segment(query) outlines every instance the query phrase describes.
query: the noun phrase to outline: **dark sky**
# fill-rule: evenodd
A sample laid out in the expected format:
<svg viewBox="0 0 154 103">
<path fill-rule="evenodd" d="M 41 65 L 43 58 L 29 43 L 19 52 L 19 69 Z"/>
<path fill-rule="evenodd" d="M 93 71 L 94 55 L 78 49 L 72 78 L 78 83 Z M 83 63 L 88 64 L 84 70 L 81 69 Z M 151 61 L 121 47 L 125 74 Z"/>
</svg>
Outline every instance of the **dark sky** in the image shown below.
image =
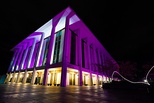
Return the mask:
<svg viewBox="0 0 154 103">
<path fill-rule="evenodd" d="M 142 62 L 150 60 L 154 57 L 153 52 L 154 54 L 154 16 L 153 18 L 154 12 L 153 13 L 154 8 L 153 3 L 148 1 L 130 1 L 125 0 L 121 1 L 116 0 L 112 1 L 108 0 L 94 0 L 96 1 L 90 0 L 45 0 L 35 1 L 21 0 L 19 1 L 12 0 L 8 1 L 4 1 L 0 5 L 0 36 L 1 34 L 0 41 L 0 58 L 1 56 L 0 63 L 0 74 L 6 73 L 10 63 L 13 54 L 9 50 L 29 35 L 51 19 L 61 11 L 69 6 L 74 10 L 79 17 L 87 26 L 100 41 L 107 50 L 116 61 L 127 60 L 132 60 L 138 62 Z"/>
</svg>

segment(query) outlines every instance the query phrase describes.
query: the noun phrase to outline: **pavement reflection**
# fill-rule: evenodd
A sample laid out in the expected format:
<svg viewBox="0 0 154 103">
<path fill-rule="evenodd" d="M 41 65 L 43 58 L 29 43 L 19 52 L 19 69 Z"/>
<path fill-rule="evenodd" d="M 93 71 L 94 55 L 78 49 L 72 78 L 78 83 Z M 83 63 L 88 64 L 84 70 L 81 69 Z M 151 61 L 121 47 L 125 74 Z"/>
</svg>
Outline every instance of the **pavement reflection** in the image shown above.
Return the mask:
<svg viewBox="0 0 154 103">
<path fill-rule="evenodd" d="M 9 83 L 11 84 L 0 84 L 0 103 L 152 103 L 153 99 L 154 100 L 152 95 L 144 91 L 138 91 L 132 90 L 134 91 L 128 90 L 107 90 L 97 86 L 66 86 L 68 87 L 50 86 L 35 85 L 25 84 L 13 84 Z"/>
</svg>

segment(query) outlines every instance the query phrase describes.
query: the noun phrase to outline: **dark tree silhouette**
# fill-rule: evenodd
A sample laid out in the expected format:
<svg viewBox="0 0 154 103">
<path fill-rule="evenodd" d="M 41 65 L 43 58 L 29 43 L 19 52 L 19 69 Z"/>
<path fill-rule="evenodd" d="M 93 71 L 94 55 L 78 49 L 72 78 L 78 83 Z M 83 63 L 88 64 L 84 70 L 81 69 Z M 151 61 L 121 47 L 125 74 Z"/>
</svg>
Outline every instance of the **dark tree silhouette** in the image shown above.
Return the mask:
<svg viewBox="0 0 154 103">
<path fill-rule="evenodd" d="M 137 76 L 136 72 L 137 74 L 137 63 L 135 62 L 125 61 L 121 61 L 119 62 L 120 70 L 119 70 L 121 75 L 122 75 L 126 78 L 131 80 L 135 80 Z"/>
</svg>

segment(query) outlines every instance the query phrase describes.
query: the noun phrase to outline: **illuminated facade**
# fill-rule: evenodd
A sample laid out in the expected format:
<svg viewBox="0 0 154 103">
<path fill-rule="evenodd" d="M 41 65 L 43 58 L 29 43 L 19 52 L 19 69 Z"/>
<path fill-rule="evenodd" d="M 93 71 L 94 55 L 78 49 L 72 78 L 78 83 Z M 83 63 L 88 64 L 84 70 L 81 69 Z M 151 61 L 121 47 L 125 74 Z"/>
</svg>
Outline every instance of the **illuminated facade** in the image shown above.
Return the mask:
<svg viewBox="0 0 154 103">
<path fill-rule="evenodd" d="M 56 86 L 59 85 L 63 87 L 70 85 L 76 85 L 81 86 L 86 85 L 90 86 L 95 85 L 100 85 L 104 82 L 108 81 L 111 76 L 111 71 L 118 69 L 118 65 L 114 59 L 108 53 L 103 46 L 92 33 L 82 21 L 75 13 L 70 7 L 68 7 L 49 21 L 26 38 L 18 44 L 11 50 L 14 54 L 7 73 L 7 77 L 5 81 L 6 83 L 10 82 L 15 83 L 28 83 L 35 84 Z M 113 68 L 106 68 L 111 67 Z"/>
</svg>

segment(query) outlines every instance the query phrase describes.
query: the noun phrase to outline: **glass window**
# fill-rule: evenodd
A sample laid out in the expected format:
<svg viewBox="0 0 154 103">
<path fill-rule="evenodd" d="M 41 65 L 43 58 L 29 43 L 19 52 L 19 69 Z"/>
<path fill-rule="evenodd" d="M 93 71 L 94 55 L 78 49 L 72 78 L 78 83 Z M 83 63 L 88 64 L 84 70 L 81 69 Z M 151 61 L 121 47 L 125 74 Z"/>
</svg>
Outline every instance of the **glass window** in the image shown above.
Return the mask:
<svg viewBox="0 0 154 103">
<path fill-rule="evenodd" d="M 45 39 L 46 45 L 45 46 L 45 50 L 43 58 L 43 62 L 42 66 L 46 66 L 45 65 L 47 59 L 47 55 L 49 47 L 49 45 L 50 37 L 49 37 Z"/>
<path fill-rule="evenodd" d="M 59 31 L 54 35 L 56 35 L 55 44 L 53 56 L 53 63 L 57 63 L 61 61 L 61 59 L 60 59 L 62 55 L 61 51 L 59 50 L 63 50 L 63 45 L 62 47 L 63 43 L 63 39 L 64 29 Z"/>
</svg>

